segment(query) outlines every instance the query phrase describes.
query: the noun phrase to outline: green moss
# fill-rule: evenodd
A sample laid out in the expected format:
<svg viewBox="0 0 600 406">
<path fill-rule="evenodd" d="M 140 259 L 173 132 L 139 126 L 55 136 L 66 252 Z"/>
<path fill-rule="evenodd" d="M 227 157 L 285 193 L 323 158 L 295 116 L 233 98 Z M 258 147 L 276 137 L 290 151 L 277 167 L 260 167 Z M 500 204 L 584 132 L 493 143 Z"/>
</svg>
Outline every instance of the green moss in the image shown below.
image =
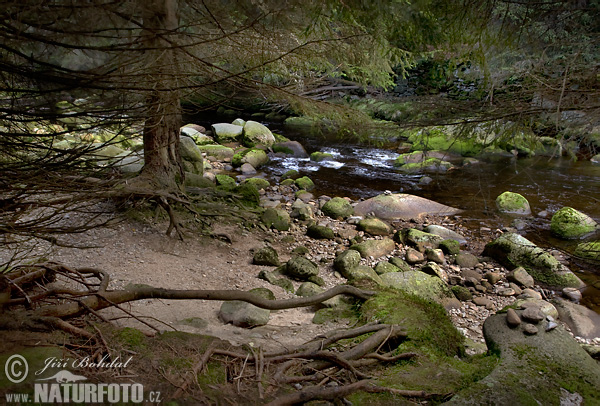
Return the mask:
<svg viewBox="0 0 600 406">
<path fill-rule="evenodd" d="M 257 207 L 260 202 L 260 195 L 258 189 L 253 184 L 249 183 L 245 183 L 234 188 L 234 193 L 240 197 L 240 203 L 253 207 Z"/>
<path fill-rule="evenodd" d="M 230 176 L 226 175 L 218 174 L 215 176 L 217 185 L 218 185 L 222 187 L 227 190 L 234 188 L 236 186 L 236 182 L 235 179 Z"/>
<path fill-rule="evenodd" d="M 274 153 L 283 153 L 289 155 L 293 155 L 293 150 L 288 147 L 282 146 L 275 144 L 272 148 Z"/>
<path fill-rule="evenodd" d="M 600 261 L 600 241 L 594 241 L 578 244 L 574 253 L 574 255 L 588 261 L 596 263 Z"/>
<path fill-rule="evenodd" d="M 271 185 L 270 184 L 266 179 L 260 178 L 248 178 L 242 183 L 244 184 L 248 184 L 252 185 L 258 189 L 258 190 L 267 188 Z"/>
<path fill-rule="evenodd" d="M 598 225 L 595 221 L 585 214 L 577 210 L 570 207 L 563 207 L 554 214 L 551 221 L 551 229 L 552 233 L 559 237 L 567 239 L 576 239 L 581 238 L 596 231 L 598 227 Z"/>
<path fill-rule="evenodd" d="M 313 161 L 319 162 L 324 160 L 328 160 L 333 158 L 333 155 L 329 153 L 319 152 L 321 151 L 317 151 L 310 154 L 310 160 Z"/>
<path fill-rule="evenodd" d="M 340 218 L 346 218 L 350 216 L 354 213 L 354 209 L 347 200 L 339 197 L 335 197 L 325 203 L 322 208 L 323 213 L 328 216 L 335 219 Z"/>
<path fill-rule="evenodd" d="M 307 176 L 303 176 L 303 177 L 296 179 L 295 181 L 296 187 L 297 185 L 299 189 L 301 189 L 309 191 L 313 189 L 314 189 L 315 185 L 313 181 L 308 177 Z"/>
<path fill-rule="evenodd" d="M 332 308 L 327 308 L 319 309 L 315 314 L 312 320 L 313 324 L 323 324 L 327 322 L 339 322 L 346 321 L 350 324 L 354 324 L 358 319 L 358 314 L 352 306 L 348 305 L 342 305 Z"/>
<path fill-rule="evenodd" d="M 531 213 L 530 205 L 526 198 L 520 194 L 508 191 L 503 193 L 496 198 L 496 204 L 500 212 L 507 213 L 518 214 L 522 214 L 526 215 Z"/>
<path fill-rule="evenodd" d="M 136 329 L 127 327 L 122 329 L 115 332 L 115 336 L 118 340 L 131 349 L 136 350 L 145 347 L 147 338 L 142 332 Z"/>
<path fill-rule="evenodd" d="M 413 143 L 411 151 L 420 151 L 441 150 L 464 156 L 475 156 L 482 150 L 483 146 L 474 139 L 466 138 L 462 136 L 451 134 L 450 131 L 442 127 L 432 127 L 411 133 L 407 140 Z"/>
<path fill-rule="evenodd" d="M 280 177 L 285 180 L 295 178 L 299 176 L 299 172 L 296 170 L 292 169 L 287 171 Z M 292 184 L 294 183 L 293 181 Z"/>
</svg>

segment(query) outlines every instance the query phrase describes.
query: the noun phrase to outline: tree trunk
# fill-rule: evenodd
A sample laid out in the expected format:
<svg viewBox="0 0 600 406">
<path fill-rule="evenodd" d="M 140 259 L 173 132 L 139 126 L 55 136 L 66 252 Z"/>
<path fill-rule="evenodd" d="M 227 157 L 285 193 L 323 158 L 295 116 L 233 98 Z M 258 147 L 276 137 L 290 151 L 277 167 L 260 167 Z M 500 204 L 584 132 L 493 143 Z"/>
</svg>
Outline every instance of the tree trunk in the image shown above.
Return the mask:
<svg viewBox="0 0 600 406">
<path fill-rule="evenodd" d="M 141 0 L 140 5 L 144 8 L 143 15 L 143 45 L 146 49 L 144 61 L 147 69 L 147 85 L 150 93 L 146 96 L 146 118 L 143 134 L 145 165 L 141 175 L 160 187 L 175 189 L 183 182 L 184 173 L 182 168 L 179 150 L 179 131 L 181 124 L 181 113 L 180 96 L 177 87 L 178 69 L 177 56 L 178 0 Z"/>
</svg>

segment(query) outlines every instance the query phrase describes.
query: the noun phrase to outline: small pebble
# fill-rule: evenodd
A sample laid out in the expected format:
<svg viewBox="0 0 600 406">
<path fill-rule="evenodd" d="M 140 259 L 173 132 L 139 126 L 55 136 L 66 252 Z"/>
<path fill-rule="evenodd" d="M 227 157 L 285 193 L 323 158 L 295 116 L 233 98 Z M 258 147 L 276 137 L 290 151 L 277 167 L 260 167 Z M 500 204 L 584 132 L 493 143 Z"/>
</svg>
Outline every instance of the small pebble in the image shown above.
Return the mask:
<svg viewBox="0 0 600 406">
<path fill-rule="evenodd" d="M 538 333 L 538 330 L 536 326 L 532 324 L 527 323 L 526 325 L 525 323 L 523 330 L 525 334 L 530 335 L 534 335 Z"/>
</svg>

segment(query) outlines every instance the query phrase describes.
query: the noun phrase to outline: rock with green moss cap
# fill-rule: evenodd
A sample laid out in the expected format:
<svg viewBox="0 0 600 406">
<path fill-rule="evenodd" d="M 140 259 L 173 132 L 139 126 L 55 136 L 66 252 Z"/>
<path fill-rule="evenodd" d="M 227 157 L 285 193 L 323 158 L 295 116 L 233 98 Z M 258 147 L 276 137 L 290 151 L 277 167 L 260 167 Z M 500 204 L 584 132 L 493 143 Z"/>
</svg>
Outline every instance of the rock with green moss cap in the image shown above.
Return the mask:
<svg viewBox="0 0 600 406">
<path fill-rule="evenodd" d="M 415 163 L 409 163 L 398 167 L 398 171 L 410 174 L 424 172 L 445 172 L 454 166 L 449 162 L 441 160 L 437 158 L 429 158 L 421 162 Z"/>
<path fill-rule="evenodd" d="M 244 163 L 248 163 L 254 167 L 254 168 L 258 168 L 268 163 L 269 159 L 267 154 L 264 150 L 256 148 L 251 148 L 235 154 L 232 159 L 232 165 L 236 167 L 242 166 Z"/>
<path fill-rule="evenodd" d="M 237 141 L 241 138 L 243 131 L 243 126 L 226 123 L 218 123 L 211 126 L 213 134 L 215 135 L 216 140 L 220 143 L 225 143 L 230 142 Z"/>
<path fill-rule="evenodd" d="M 383 284 L 380 276 L 376 273 L 374 269 L 365 265 L 359 265 L 355 267 L 348 270 L 342 275 L 350 281 L 357 281 L 365 279 L 373 281 L 379 285 Z"/>
<path fill-rule="evenodd" d="M 305 282 L 300 285 L 296 291 L 296 295 L 298 296 L 307 297 L 314 296 L 324 292 L 326 290 L 325 289 L 314 283 L 310 282 Z"/>
<path fill-rule="evenodd" d="M 522 266 L 536 281 L 550 286 L 563 287 L 579 287 L 583 286 L 582 281 L 565 266 L 559 262 L 556 258 L 524 237 L 514 233 L 505 233 L 495 240 L 487 244 L 482 255 L 492 257 L 510 269 Z"/>
<path fill-rule="evenodd" d="M 336 219 L 340 218 L 344 219 L 353 215 L 354 211 L 351 205 L 347 200 L 340 197 L 334 197 L 325 203 L 321 209 L 323 213 L 329 217 Z"/>
<path fill-rule="evenodd" d="M 359 252 L 355 250 L 347 250 L 336 256 L 334 260 L 333 267 L 337 271 L 342 275 L 344 275 L 350 271 L 351 269 L 356 267 L 360 264 L 361 256 Z"/>
<path fill-rule="evenodd" d="M 551 221 L 551 232 L 558 237 L 565 239 L 578 239 L 586 236 L 598 230 L 599 226 L 597 222 L 587 215 L 577 210 L 570 207 L 563 207 L 554 214 Z"/>
<path fill-rule="evenodd" d="M 304 190 L 309 191 L 313 189 L 314 189 L 315 185 L 313 181 L 308 177 L 306 175 L 295 180 L 295 183 L 298 188 Z"/>
<path fill-rule="evenodd" d="M 329 153 L 319 152 L 321 151 L 316 151 L 310 154 L 310 160 L 312 161 L 319 162 L 327 160 L 331 160 L 333 159 L 333 155 Z"/>
<path fill-rule="evenodd" d="M 506 214 L 527 215 L 531 214 L 531 211 L 529 203 L 525 197 L 520 194 L 507 191 L 503 193 L 496 198 L 496 205 L 499 211 Z"/>
<path fill-rule="evenodd" d="M 282 180 L 293 179 L 297 178 L 299 176 L 299 172 L 297 170 L 293 169 L 286 171 L 281 177 Z M 294 183 L 293 181 L 292 183 Z"/>
<path fill-rule="evenodd" d="M 399 268 L 399 270 L 403 272 L 412 270 L 412 268 L 406 261 L 401 258 L 397 257 L 393 257 L 389 259 L 389 262 L 398 268 Z"/>
<path fill-rule="evenodd" d="M 206 153 L 207 156 L 211 156 L 216 158 L 219 160 L 224 160 L 231 159 L 234 155 L 234 150 L 228 147 L 220 145 L 203 145 L 197 147 L 201 152 Z"/>
<path fill-rule="evenodd" d="M 376 236 L 385 236 L 389 235 L 392 231 L 391 226 L 382 220 L 375 217 L 369 217 L 359 221 L 357 228 L 359 231 L 363 231 L 371 235 Z"/>
<path fill-rule="evenodd" d="M 283 152 L 294 157 L 299 158 L 305 158 L 310 157 L 304 148 L 299 142 L 295 141 L 285 140 L 287 141 L 278 142 L 272 146 L 274 152 Z"/>
<path fill-rule="evenodd" d="M 314 224 L 307 227 L 307 235 L 312 238 L 319 239 L 324 239 L 331 240 L 335 239 L 335 233 L 331 228 Z"/>
<path fill-rule="evenodd" d="M 217 174 L 215 177 L 216 181 L 216 184 L 225 188 L 229 188 L 230 189 L 235 187 L 236 183 L 235 179 L 230 176 L 221 174 Z"/>
<path fill-rule="evenodd" d="M 443 240 L 443 238 L 437 235 L 429 233 L 424 232 L 417 229 L 411 228 L 406 228 L 398 231 L 394 236 L 394 240 L 400 243 L 416 247 L 423 248 L 431 248 L 436 249 Z"/>
<path fill-rule="evenodd" d="M 270 130 L 265 126 L 255 121 L 250 120 L 246 121 L 243 127 L 242 140 L 243 144 L 248 147 L 252 147 L 256 145 L 263 145 L 268 147 L 272 146 L 275 142 L 275 138 Z"/>
<path fill-rule="evenodd" d="M 585 405 L 598 403 L 598 387 L 600 387 L 600 367 L 561 326 L 547 330 L 549 321 L 542 320 L 538 326 L 538 333 L 534 335 L 525 335 L 522 327 L 512 328 L 507 324 L 506 313 L 498 313 L 487 318 L 483 326 L 484 337 L 490 352 L 499 356 L 500 361 L 492 372 L 482 379 L 471 383 L 444 404 L 449 406 L 478 405 Z"/>
<path fill-rule="evenodd" d="M 269 188 L 270 184 L 266 179 L 260 178 L 249 178 L 245 180 L 244 180 L 243 184 L 244 183 L 250 184 L 254 186 L 259 190 Z"/>
<path fill-rule="evenodd" d="M 380 240 L 368 240 L 361 243 L 352 245 L 349 249 L 358 251 L 363 258 L 370 258 L 368 257 L 379 258 L 389 254 L 396 248 L 395 244 L 393 240 L 389 238 L 385 238 Z"/>
<path fill-rule="evenodd" d="M 454 293 L 455 297 L 461 301 L 468 301 L 472 299 L 472 295 L 471 291 L 467 288 L 463 286 L 456 285 L 451 287 L 452 292 Z"/>
<path fill-rule="evenodd" d="M 295 185 L 295 181 L 292 179 L 286 179 L 281 182 L 280 183 L 281 186 L 290 186 Z"/>
<path fill-rule="evenodd" d="M 589 262 L 596 263 L 600 263 L 600 241 L 591 241 L 587 242 L 578 244 L 575 250 L 574 255 L 585 260 Z"/>
<path fill-rule="evenodd" d="M 460 251 L 460 244 L 458 241 L 451 239 L 447 239 L 449 240 L 444 240 L 439 243 L 439 248 L 445 253 L 443 254 L 451 255 L 455 255 L 459 253 Z"/>
<path fill-rule="evenodd" d="M 410 271 L 406 272 L 398 272 L 388 273 L 381 275 L 383 285 L 398 289 L 425 299 L 443 303 L 447 299 L 455 298 L 453 293 L 443 280 L 437 277 L 428 275 L 420 271 Z"/>
<path fill-rule="evenodd" d="M 289 230 L 291 221 L 289 214 L 284 209 L 269 208 L 265 210 L 262 216 L 262 220 L 265 225 L 270 228 L 273 228 L 279 231 L 285 231 Z"/>
<path fill-rule="evenodd" d="M 319 271 L 317 264 L 302 256 L 297 256 L 291 258 L 285 265 L 284 273 L 288 276 L 295 279 L 307 281 L 311 277 L 318 275 Z"/>
<path fill-rule="evenodd" d="M 253 264 L 259 265 L 274 266 L 279 266 L 280 264 L 278 254 L 274 248 L 269 246 L 264 246 L 266 247 L 261 248 L 254 253 L 253 258 Z"/>
</svg>

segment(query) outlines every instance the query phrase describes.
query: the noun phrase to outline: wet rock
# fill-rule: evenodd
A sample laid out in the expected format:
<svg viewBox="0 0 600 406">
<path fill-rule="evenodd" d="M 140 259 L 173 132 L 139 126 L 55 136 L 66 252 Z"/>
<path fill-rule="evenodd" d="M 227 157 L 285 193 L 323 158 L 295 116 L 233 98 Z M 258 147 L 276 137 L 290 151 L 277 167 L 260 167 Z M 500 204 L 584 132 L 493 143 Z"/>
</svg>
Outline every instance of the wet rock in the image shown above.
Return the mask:
<svg viewBox="0 0 600 406">
<path fill-rule="evenodd" d="M 354 214 L 354 210 L 350 204 L 347 200 L 339 197 L 334 197 L 325 203 L 321 209 L 323 213 L 327 216 L 335 219 L 342 218 L 346 218 L 351 216 Z"/>
<path fill-rule="evenodd" d="M 582 298 L 582 294 L 580 290 L 579 289 L 571 288 L 564 288 L 562 291 L 563 296 L 572 301 L 576 303 L 578 303 L 581 299 Z"/>
<path fill-rule="evenodd" d="M 417 264 L 425 261 L 425 257 L 424 254 L 412 248 L 408 248 L 406 252 L 406 262 L 409 264 Z"/>
<path fill-rule="evenodd" d="M 358 251 L 363 258 L 370 258 L 368 257 L 378 258 L 389 254 L 395 250 L 395 245 L 394 241 L 388 238 L 385 238 L 380 240 L 368 240 L 361 243 L 352 245 L 350 249 Z"/>
<path fill-rule="evenodd" d="M 505 266 L 511 268 L 522 266 L 537 281 L 551 286 L 570 287 L 580 287 L 583 285 L 582 281 L 554 257 L 525 238 L 517 234 L 511 233 L 507 233 L 502 235 L 494 241 L 487 244 L 484 250 L 483 255 L 492 257 L 500 262 Z"/>
<path fill-rule="evenodd" d="M 579 239 L 596 231 L 600 226 L 591 217 L 577 210 L 570 207 L 563 207 L 554 214 L 551 220 L 551 232 L 558 237 L 565 239 Z"/>
<path fill-rule="evenodd" d="M 356 214 L 364 217 L 371 213 L 378 218 L 385 220 L 417 218 L 425 214 L 438 215 L 452 215 L 461 212 L 458 209 L 416 196 L 407 194 L 382 194 L 366 200 L 357 204 L 354 209 Z"/>
<path fill-rule="evenodd" d="M 359 231 L 363 231 L 371 235 L 376 236 L 385 236 L 389 235 L 392 231 L 391 226 L 379 219 L 374 217 L 370 217 L 362 220 L 358 223 L 357 228 Z"/>
<path fill-rule="evenodd" d="M 256 251 L 253 256 L 253 263 L 257 265 L 279 266 L 280 264 L 277 251 L 273 247 L 267 246 Z"/>
<path fill-rule="evenodd" d="M 460 266 L 462 268 L 474 268 L 478 263 L 479 265 L 479 259 L 475 256 L 472 254 L 464 252 L 460 252 L 456 257 L 455 260 L 456 264 Z"/>
<path fill-rule="evenodd" d="M 303 146 L 299 142 L 295 141 L 284 141 L 286 142 L 281 142 L 273 144 L 273 151 L 277 152 L 281 151 L 287 154 L 297 158 L 305 158 L 310 157 L 306 151 Z"/>
<path fill-rule="evenodd" d="M 523 326 L 523 332 L 528 335 L 534 335 L 538 333 L 538 329 L 535 325 L 528 323 Z"/>
<path fill-rule="evenodd" d="M 427 249 L 425 253 L 428 260 L 436 263 L 441 264 L 445 263 L 445 258 L 443 253 L 441 249 Z"/>
<path fill-rule="evenodd" d="M 433 249 L 437 249 L 440 242 L 444 240 L 439 236 L 421 231 L 413 228 L 409 229 L 406 228 L 398 231 L 394 236 L 394 240 L 401 243 L 415 247 L 421 248 L 420 251 L 428 248 Z"/>
<path fill-rule="evenodd" d="M 538 324 L 540 321 L 544 320 L 545 316 L 540 310 L 538 307 L 534 306 L 530 306 L 523 310 L 521 314 L 521 316 L 524 320 L 534 324 Z"/>
<path fill-rule="evenodd" d="M 290 259 L 287 263 L 284 271 L 286 275 L 292 278 L 300 280 L 306 280 L 313 276 L 317 276 L 319 272 L 318 266 L 313 262 L 304 257 L 300 256 L 297 256 Z"/>
<path fill-rule="evenodd" d="M 452 240 L 457 241 L 461 245 L 467 244 L 467 239 L 463 236 L 445 227 L 438 225 L 429 225 L 423 229 L 425 232 L 440 236 L 445 240 Z"/>
<path fill-rule="evenodd" d="M 234 141 L 238 141 L 242 134 L 243 130 L 242 126 L 226 123 L 219 123 L 215 124 L 212 124 L 211 127 L 213 133 L 217 141 L 222 144 Z"/>
<path fill-rule="evenodd" d="M 531 214 L 531 211 L 529 203 L 526 198 L 519 194 L 507 191 L 503 193 L 496 198 L 496 205 L 499 211 L 506 214 L 528 215 Z"/>
</svg>

